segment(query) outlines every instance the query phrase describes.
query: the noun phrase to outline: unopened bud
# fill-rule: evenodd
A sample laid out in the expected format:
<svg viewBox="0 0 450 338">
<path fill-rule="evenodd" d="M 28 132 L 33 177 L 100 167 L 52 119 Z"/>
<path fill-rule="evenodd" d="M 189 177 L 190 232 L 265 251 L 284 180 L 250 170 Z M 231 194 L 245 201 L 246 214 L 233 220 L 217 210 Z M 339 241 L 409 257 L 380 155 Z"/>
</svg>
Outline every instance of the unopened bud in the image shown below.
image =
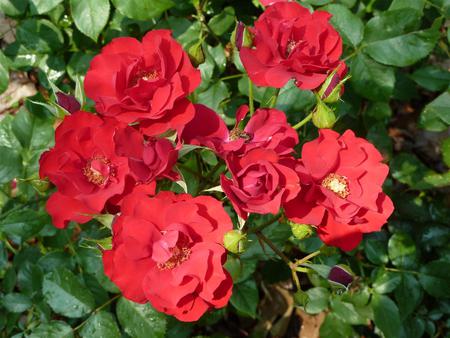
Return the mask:
<svg viewBox="0 0 450 338">
<path fill-rule="evenodd" d="M 223 242 L 226 249 L 231 252 L 236 254 L 240 254 L 244 252 L 246 249 L 248 242 L 246 234 L 241 232 L 240 230 L 232 230 L 228 232 L 224 235 L 224 237 Z"/>
<path fill-rule="evenodd" d="M 313 122 L 316 127 L 322 129 L 327 129 L 332 128 L 336 121 L 336 117 L 333 109 L 329 107 L 323 102 L 319 99 L 318 102 L 314 112 L 313 111 L 312 120 Z"/>
<path fill-rule="evenodd" d="M 345 265 L 336 265 L 331 268 L 331 269 L 328 276 L 328 280 L 332 286 L 339 288 L 343 288 L 347 289 L 354 279 L 353 274 L 349 267 Z"/>
<path fill-rule="evenodd" d="M 74 96 L 66 94 L 62 92 L 57 92 L 56 95 L 57 99 L 57 103 L 60 107 L 64 108 L 67 112 L 72 113 L 79 111 L 81 107 L 80 103 L 77 100 Z"/>
<path fill-rule="evenodd" d="M 309 237 L 314 233 L 314 229 L 311 225 L 305 224 L 301 224 L 295 223 L 291 221 L 288 221 L 288 223 L 291 227 L 292 232 L 295 238 L 300 239 L 308 238 Z"/>
<path fill-rule="evenodd" d="M 238 22 L 235 29 L 232 34 L 231 37 L 231 42 L 234 47 L 239 51 L 240 51 L 242 47 L 248 47 L 248 48 L 252 46 L 253 40 L 252 34 L 250 32 L 242 22 Z"/>
<path fill-rule="evenodd" d="M 14 178 L 10 183 L 10 189 L 11 193 L 10 193 L 12 198 L 16 197 L 18 192 L 18 182 L 16 178 Z"/>
<path fill-rule="evenodd" d="M 202 41 L 199 42 L 193 45 L 188 49 L 188 53 L 191 61 L 195 67 L 205 62 L 205 57 L 202 46 Z"/>
<path fill-rule="evenodd" d="M 342 80 L 340 76 L 337 71 L 338 70 L 334 70 L 328 77 L 323 84 L 321 88 L 318 93 L 321 100 L 326 103 L 333 103 L 337 102 L 340 98 L 343 92 L 343 88 L 344 84 L 350 77 L 346 77 Z"/>
</svg>

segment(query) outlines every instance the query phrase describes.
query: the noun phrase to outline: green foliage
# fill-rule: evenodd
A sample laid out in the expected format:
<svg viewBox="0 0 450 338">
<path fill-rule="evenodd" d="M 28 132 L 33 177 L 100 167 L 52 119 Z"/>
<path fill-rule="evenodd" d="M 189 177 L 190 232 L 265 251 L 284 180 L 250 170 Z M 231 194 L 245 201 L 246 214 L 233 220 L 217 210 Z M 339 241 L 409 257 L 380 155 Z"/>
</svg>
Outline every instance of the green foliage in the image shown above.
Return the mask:
<svg viewBox="0 0 450 338">
<path fill-rule="evenodd" d="M 260 242 L 255 234 L 250 234 L 247 251 L 239 256 L 230 254 L 225 266 L 234 280 L 233 294 L 226 310 L 212 312 L 197 323 L 185 324 L 158 312 L 149 305 L 136 304 L 121 297 L 117 288 L 105 275 L 97 243 L 107 245 L 112 234 L 97 219 L 84 225 L 72 224 L 65 230 L 55 230 L 44 208 L 48 192 L 36 188 L 39 155 L 53 145 L 54 127 L 59 112 L 47 101 L 55 101 L 53 83 L 63 91 L 75 94 L 89 111 L 94 105 L 82 95 L 82 81 L 91 60 L 106 43 L 119 36 L 141 37 L 150 29 L 169 29 L 186 50 L 200 45 L 205 61 L 199 65 L 203 84 L 189 97 L 193 102 L 204 104 L 218 112 L 231 127 L 237 107 L 247 103 L 251 88 L 258 108 L 271 106 L 284 111 L 292 125 L 301 120 L 317 104 L 313 92 L 299 90 L 292 81 L 279 89 L 250 86 L 238 53 L 230 48 L 230 37 L 237 20 L 251 25 L 263 9 L 252 1 L 90 0 L 0 0 L 0 11 L 15 22 L 15 42 L 2 42 L 3 49 L 0 53 L 0 93 L 6 91 L 13 72 L 25 72 L 38 82 L 39 94 L 15 105 L 0 114 L 0 337 L 150 337 L 231 336 L 243 327 L 249 334 L 277 311 L 279 294 L 273 291 L 280 287 L 292 297 L 294 292 L 289 269 L 270 247 Z M 277 221 L 262 233 L 287 255 L 298 258 L 318 250 L 322 254 L 300 266 L 302 291 L 296 294 L 296 305 L 309 314 L 327 313 L 320 330 L 321 337 L 405 337 L 437 336 L 448 330 L 450 243 L 448 188 L 450 184 L 450 140 L 447 133 L 450 123 L 449 29 L 442 19 L 449 17 L 450 4 L 443 0 L 389 0 L 377 1 L 355 0 L 304 0 L 303 5 L 328 11 L 333 15 L 331 22 L 343 37 L 343 55 L 352 77 L 345 83 L 345 93 L 336 109 L 336 130 L 353 129 L 357 135 L 368 138 L 380 149 L 391 169 L 385 189 L 393 198 L 396 211 L 383 231 L 368 235 L 357 249 L 347 254 L 325 247 L 316 236 L 296 240 L 288 225 Z M 217 185 L 223 164 L 210 150 L 184 146 L 180 153 L 182 181 L 175 189 L 195 194 Z M 326 279 L 331 267 L 337 264 L 348 264 L 357 276 L 348 290 L 335 291 Z M 315 137 L 315 128 L 306 125 L 299 134 L 302 143 Z M 247 223 L 251 229 L 269 221 L 266 217 L 254 217 Z M 221 199 L 224 195 L 215 188 L 207 193 Z M 273 312 L 267 313 L 267 303 Z"/>
</svg>

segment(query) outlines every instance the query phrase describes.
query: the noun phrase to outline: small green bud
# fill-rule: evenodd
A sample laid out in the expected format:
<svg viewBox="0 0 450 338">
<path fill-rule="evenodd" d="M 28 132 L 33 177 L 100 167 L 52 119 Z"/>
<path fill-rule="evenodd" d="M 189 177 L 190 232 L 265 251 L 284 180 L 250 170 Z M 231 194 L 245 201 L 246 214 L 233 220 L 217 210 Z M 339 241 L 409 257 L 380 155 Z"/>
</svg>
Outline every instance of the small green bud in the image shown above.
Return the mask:
<svg viewBox="0 0 450 338">
<path fill-rule="evenodd" d="M 302 239 L 310 237 L 314 232 L 314 228 L 311 226 L 307 224 L 301 224 L 295 223 L 291 221 L 288 221 L 288 223 L 291 227 L 292 232 L 295 238 L 300 239 Z"/>
<path fill-rule="evenodd" d="M 188 52 L 191 61 L 195 67 L 205 62 L 205 57 L 202 46 L 202 41 L 199 42 L 189 47 Z"/>
<path fill-rule="evenodd" d="M 236 254 L 240 254 L 244 252 L 246 250 L 248 242 L 246 234 L 241 232 L 240 230 L 232 230 L 228 232 L 224 235 L 224 237 L 223 242 L 226 249 L 231 252 Z"/>
<path fill-rule="evenodd" d="M 329 107 L 323 102 L 319 100 L 315 109 L 312 116 L 312 120 L 314 124 L 317 128 L 323 129 L 332 128 L 336 121 L 336 117 L 333 109 Z"/>
</svg>

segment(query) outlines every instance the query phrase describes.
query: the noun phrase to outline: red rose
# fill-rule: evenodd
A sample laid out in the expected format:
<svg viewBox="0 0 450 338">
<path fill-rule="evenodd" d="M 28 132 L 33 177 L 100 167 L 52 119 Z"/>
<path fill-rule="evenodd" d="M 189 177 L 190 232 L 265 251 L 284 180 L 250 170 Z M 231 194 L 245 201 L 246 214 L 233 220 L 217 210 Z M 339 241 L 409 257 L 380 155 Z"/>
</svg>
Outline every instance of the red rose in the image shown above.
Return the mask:
<svg viewBox="0 0 450 338">
<path fill-rule="evenodd" d="M 251 150 L 243 156 L 239 157 L 234 154 L 230 154 L 227 159 L 227 165 L 232 175 L 232 179 L 228 179 L 222 174 L 221 181 L 222 188 L 233 205 L 236 211 L 242 219 L 247 219 L 249 213 L 265 214 L 270 213 L 275 214 L 279 212 L 280 205 L 294 198 L 300 190 L 299 178 L 294 169 L 295 161 L 292 157 L 280 157 L 274 150 L 258 148 Z"/>
<path fill-rule="evenodd" d="M 291 79 L 295 79 L 297 87 L 306 90 L 315 89 L 323 83 L 330 72 L 339 67 L 338 73 L 341 79 L 347 70 L 345 64 L 339 60 L 342 53 L 342 39 L 329 22 L 331 15 L 323 11 L 316 11 L 312 13 L 306 8 L 294 1 L 292 2 L 277 2 L 268 7 L 262 15 L 258 18 L 252 31 L 254 36 L 253 48 L 241 48 L 240 55 L 242 62 L 251 80 L 258 86 L 267 86 L 281 88 Z"/>
<path fill-rule="evenodd" d="M 121 156 L 128 157 L 130 172 L 138 182 L 148 183 L 157 179 L 166 178 L 173 180 L 177 180 L 180 176 L 172 170 L 178 159 L 178 151 L 169 140 L 163 138 L 147 137 L 132 127 L 128 127 L 119 130 L 115 136 L 116 151 Z"/>
<path fill-rule="evenodd" d="M 264 6 L 268 6 L 278 2 L 286 2 L 289 0 L 260 0 L 260 3 Z"/>
<path fill-rule="evenodd" d="M 350 250 L 356 247 L 361 240 L 363 233 L 379 231 L 392 213 L 394 208 L 391 200 L 382 192 L 382 185 L 388 173 L 389 167 L 382 163 L 382 156 L 374 146 L 366 140 L 355 136 L 353 132 L 348 129 L 342 136 L 332 130 L 322 129 L 317 139 L 304 145 L 302 151 L 302 157 L 296 168 L 302 185 L 302 190 L 297 197 L 284 205 L 287 217 L 297 223 L 304 223 L 317 226 L 319 236 L 326 244 L 336 246 L 346 250 Z"/>
<path fill-rule="evenodd" d="M 133 194 L 126 197 L 123 202 L 121 214 L 113 224 L 113 250 L 103 251 L 103 260 L 105 273 L 121 290 L 125 297 L 135 302 L 144 303 L 148 301 L 158 310 L 174 316 L 181 321 L 197 321 L 208 309 L 225 307 L 230 297 L 232 289 L 232 281 L 227 271 L 223 268 L 226 258 L 226 252 L 221 244 L 225 233 L 232 229 L 232 223 L 220 202 L 211 197 L 201 196 L 194 198 L 188 194 L 176 195 L 171 192 L 162 192 L 152 198 L 142 194 Z"/>
<path fill-rule="evenodd" d="M 191 103 L 186 99 L 186 95 L 193 92 L 200 83 L 200 72 L 191 65 L 188 55 L 184 52 L 180 44 L 173 39 L 169 30 L 154 30 L 146 34 L 143 38 L 142 43 L 133 38 L 125 37 L 117 38 L 103 48 L 101 53 L 95 57 L 92 61 L 84 81 L 86 95 L 95 101 L 97 111 L 104 116 L 110 116 L 127 123 L 138 121 L 147 135 L 155 135 L 160 134 L 170 129 L 178 129 L 191 120 L 194 114 L 194 109 Z"/>
<path fill-rule="evenodd" d="M 289 125 L 283 112 L 275 109 L 257 109 L 254 114 L 250 119 L 244 129 L 239 128 L 240 122 L 244 119 L 248 112 L 248 106 L 244 105 L 239 108 L 236 114 L 236 123 L 234 128 L 230 133 L 224 122 L 217 113 L 203 105 L 196 105 L 196 113 L 194 118 L 184 129 L 181 137 L 183 141 L 189 144 L 200 145 L 211 148 L 220 156 L 224 158 L 231 152 L 242 154 L 256 148 L 260 148 L 271 149 L 280 155 L 284 155 L 292 153 L 294 148 L 298 143 L 298 136 L 296 131 Z"/>
<path fill-rule="evenodd" d="M 100 213 L 108 199 L 123 192 L 125 187 L 125 178 L 129 171 L 127 158 L 118 156 L 115 151 L 114 135 L 120 126 L 113 120 L 104 121 L 99 117 L 90 113 L 80 111 L 66 117 L 56 130 L 55 135 L 55 148 L 43 153 L 40 159 L 40 178 L 47 177 L 59 190 L 51 196 L 47 203 L 47 209 L 53 220 L 54 225 L 59 228 L 65 227 L 70 219 L 83 224 L 92 218 L 90 215 Z"/>
</svg>

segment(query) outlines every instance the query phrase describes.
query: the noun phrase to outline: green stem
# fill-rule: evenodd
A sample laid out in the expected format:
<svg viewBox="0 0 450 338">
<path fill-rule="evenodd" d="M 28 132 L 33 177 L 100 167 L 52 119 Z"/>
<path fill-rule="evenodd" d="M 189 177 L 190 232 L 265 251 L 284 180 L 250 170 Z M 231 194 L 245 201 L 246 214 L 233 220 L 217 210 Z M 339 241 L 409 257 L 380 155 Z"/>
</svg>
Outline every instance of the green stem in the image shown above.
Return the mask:
<svg viewBox="0 0 450 338">
<path fill-rule="evenodd" d="M 236 74 L 223 77 L 219 79 L 219 81 L 223 81 L 239 78 L 245 75 L 241 73 L 240 74 Z"/>
<path fill-rule="evenodd" d="M 308 122 L 312 119 L 313 113 L 311 113 L 308 115 L 302 120 L 294 126 L 292 127 L 297 130 Z"/>
<path fill-rule="evenodd" d="M 9 239 L 5 239 L 4 242 L 7 249 L 8 249 L 15 255 L 17 254 L 17 250 L 12 246 L 8 240 Z"/>
<path fill-rule="evenodd" d="M 269 108 L 271 108 L 275 107 L 278 97 L 280 91 L 279 87 L 271 98 L 270 102 L 269 103 Z"/>
<path fill-rule="evenodd" d="M 98 307 L 90 313 L 90 315 L 98 313 L 101 310 L 117 299 L 121 296 L 121 294 L 117 294 L 112 298 L 107 301 L 103 304 Z M 72 330 L 75 332 L 77 331 L 85 325 L 88 320 L 89 320 L 90 316 Z"/>
<path fill-rule="evenodd" d="M 253 228 L 250 228 L 247 233 L 249 233 L 247 234 L 259 232 L 261 231 L 267 227 L 271 225 L 277 221 L 279 220 L 281 215 L 277 214 L 279 215 L 277 215 L 266 222 L 262 224 L 257 227 Z"/>
<path fill-rule="evenodd" d="M 297 266 L 301 265 L 305 263 L 311 259 L 315 257 L 321 253 L 320 250 L 318 250 L 296 261 L 295 265 Z"/>
<path fill-rule="evenodd" d="M 250 116 L 252 116 L 254 112 L 254 108 L 253 91 L 253 84 L 250 78 L 248 78 L 249 92 L 249 106 Z"/>
</svg>

